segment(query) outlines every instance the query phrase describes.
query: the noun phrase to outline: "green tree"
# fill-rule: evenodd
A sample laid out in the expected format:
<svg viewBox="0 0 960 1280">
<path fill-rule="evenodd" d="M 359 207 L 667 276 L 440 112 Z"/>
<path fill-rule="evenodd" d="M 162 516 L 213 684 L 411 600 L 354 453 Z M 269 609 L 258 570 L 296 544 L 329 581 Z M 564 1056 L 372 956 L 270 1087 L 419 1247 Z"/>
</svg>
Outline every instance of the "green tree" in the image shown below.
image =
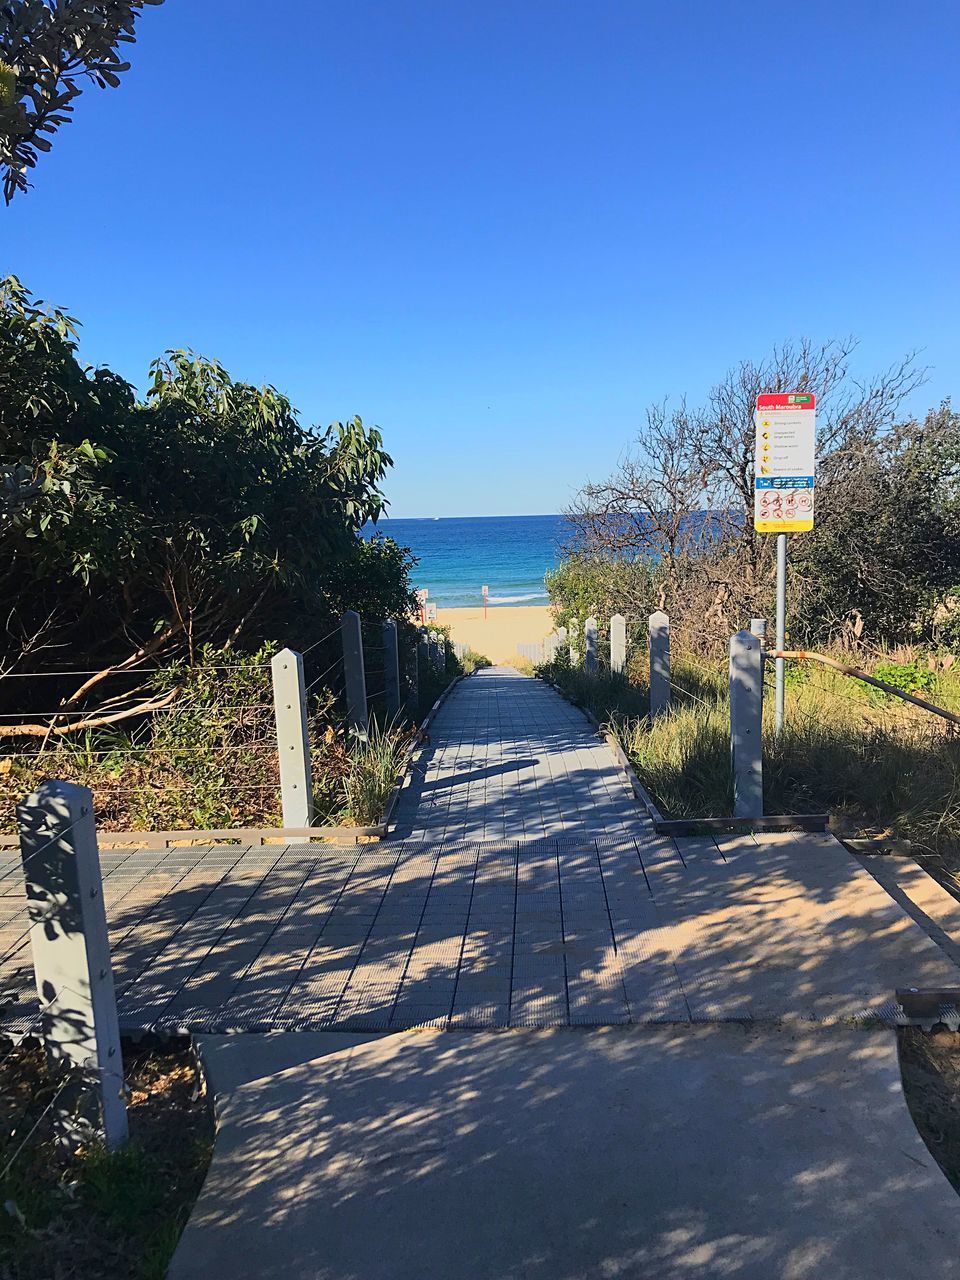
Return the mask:
<svg viewBox="0 0 960 1280">
<path fill-rule="evenodd" d="M 3 172 L 5 201 L 9 204 L 15 192 L 28 189 L 27 172 L 37 164 L 38 153 L 51 150 L 50 136 L 69 119 L 86 80 L 102 88 L 119 86 L 119 75 L 130 67 L 120 54 L 123 45 L 135 42 L 135 22 L 145 5 L 158 5 L 164 0 L 6 0 L 0 4 L 0 168 Z"/>
<path fill-rule="evenodd" d="M 946 401 L 920 421 L 907 420 L 878 435 L 859 433 L 821 459 L 818 475 L 816 524 L 813 531 L 793 540 L 792 557 L 800 590 L 794 604 L 801 632 L 811 641 L 837 639 L 853 647 L 861 638 L 894 643 L 933 637 L 938 611 L 952 588 L 960 584 L 960 416 Z"/>
<path fill-rule="evenodd" d="M 410 609 L 409 554 L 387 538 L 364 539 L 361 529 L 383 511 L 382 481 L 391 463 L 379 432 L 355 418 L 320 431 L 302 427 L 290 401 L 275 388 L 234 381 L 219 364 L 187 352 L 171 351 L 153 365 L 147 398 L 140 402 L 129 385 L 108 370 L 83 367 L 77 357 L 76 324 L 69 316 L 35 302 L 18 280 L 0 283 L 0 588 L 9 602 L 1 668 L 12 669 L 42 649 L 44 667 L 90 668 L 98 674 L 82 683 L 85 708 L 117 667 L 134 670 L 146 662 L 194 661 L 205 646 L 255 648 L 270 638 L 305 647 L 330 630 L 343 608 L 356 607 L 367 616 L 406 615 Z"/>
</svg>

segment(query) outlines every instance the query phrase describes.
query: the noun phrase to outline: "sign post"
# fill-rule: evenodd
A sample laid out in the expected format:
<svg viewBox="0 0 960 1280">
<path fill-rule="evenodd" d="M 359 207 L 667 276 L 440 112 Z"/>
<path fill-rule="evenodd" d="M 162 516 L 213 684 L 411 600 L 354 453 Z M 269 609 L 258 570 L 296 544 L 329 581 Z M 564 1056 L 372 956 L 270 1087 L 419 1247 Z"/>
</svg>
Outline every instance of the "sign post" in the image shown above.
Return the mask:
<svg viewBox="0 0 960 1280">
<path fill-rule="evenodd" d="M 814 525 L 815 463 L 815 396 L 811 393 L 761 393 L 756 398 L 755 504 L 754 525 L 756 532 L 777 534 L 776 647 L 781 651 L 786 646 L 786 594 L 787 534 L 811 531 Z M 783 727 L 785 698 L 784 659 L 777 657 L 775 667 L 775 732 L 779 734 Z"/>
<path fill-rule="evenodd" d="M 415 593 L 418 601 L 421 625 L 426 624 L 426 604 L 429 594 L 429 588 L 418 588 Z"/>
<path fill-rule="evenodd" d="M 487 616 L 487 612 L 489 592 L 489 588 L 486 584 L 482 586 L 482 593 L 484 609 L 484 619 L 486 620 Z"/>
</svg>

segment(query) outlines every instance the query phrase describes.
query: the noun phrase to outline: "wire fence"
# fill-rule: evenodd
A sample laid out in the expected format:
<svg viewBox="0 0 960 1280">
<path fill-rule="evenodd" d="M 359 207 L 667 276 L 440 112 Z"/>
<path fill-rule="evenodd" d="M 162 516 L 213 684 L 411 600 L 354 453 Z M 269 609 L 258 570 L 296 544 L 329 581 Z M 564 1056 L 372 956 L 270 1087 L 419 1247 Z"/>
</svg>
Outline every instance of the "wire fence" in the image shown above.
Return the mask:
<svg viewBox="0 0 960 1280">
<path fill-rule="evenodd" d="M 8 800 L 0 825 L 9 831 L 12 806 L 53 771 L 91 786 L 100 814 L 118 831 L 280 826 L 281 785 L 270 661 L 203 662 L 196 667 L 157 664 L 100 670 L 76 666 L 50 671 L 10 671 L 0 674 L 0 759 L 0 803 Z M 311 750 L 317 784 L 323 789 L 325 769 L 340 770 L 348 718 L 343 624 L 336 625 L 301 650 Z M 377 716 L 384 716 L 388 685 L 383 622 L 366 624 L 362 632 L 367 694 Z M 44 687 L 55 696 L 39 698 Z M 74 687 L 86 679 L 87 689 Z"/>
</svg>

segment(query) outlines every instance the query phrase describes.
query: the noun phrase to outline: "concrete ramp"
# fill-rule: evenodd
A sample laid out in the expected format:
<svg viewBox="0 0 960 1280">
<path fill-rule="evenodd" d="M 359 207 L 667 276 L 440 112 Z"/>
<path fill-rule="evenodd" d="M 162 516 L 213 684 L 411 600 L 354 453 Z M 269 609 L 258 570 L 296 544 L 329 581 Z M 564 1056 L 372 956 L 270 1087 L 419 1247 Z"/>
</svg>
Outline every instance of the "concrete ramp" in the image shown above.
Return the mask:
<svg viewBox="0 0 960 1280">
<path fill-rule="evenodd" d="M 618 1280 L 730 1280 L 875 1280 L 922 1275 L 925 1280 L 953 1277 L 960 1248 L 960 1204 L 915 1131 L 901 1092 L 895 1038 L 890 1031 L 745 1027 L 730 1025 L 401 1034 L 347 1047 L 341 1035 L 322 1057 L 323 1036 L 277 1036 L 275 1058 L 261 1036 L 209 1040 L 203 1049 L 222 1092 L 223 1124 L 210 1174 L 170 1269 L 170 1280 Z"/>
</svg>

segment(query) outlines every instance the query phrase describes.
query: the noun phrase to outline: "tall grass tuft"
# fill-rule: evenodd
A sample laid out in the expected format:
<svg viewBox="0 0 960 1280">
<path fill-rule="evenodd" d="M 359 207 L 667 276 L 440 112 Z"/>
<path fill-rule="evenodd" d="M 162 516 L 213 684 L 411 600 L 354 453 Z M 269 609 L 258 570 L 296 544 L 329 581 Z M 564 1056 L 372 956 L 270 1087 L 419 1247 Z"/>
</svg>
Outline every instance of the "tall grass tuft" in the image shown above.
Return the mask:
<svg viewBox="0 0 960 1280">
<path fill-rule="evenodd" d="M 376 720 L 371 720 L 368 737 L 365 741 L 357 740 L 349 747 L 349 765 L 342 782 L 344 797 L 344 810 L 348 823 L 358 826 L 375 825 L 382 820 L 387 802 L 400 776 L 406 753 L 413 740 L 416 731 L 391 722 L 382 727 Z"/>
</svg>

